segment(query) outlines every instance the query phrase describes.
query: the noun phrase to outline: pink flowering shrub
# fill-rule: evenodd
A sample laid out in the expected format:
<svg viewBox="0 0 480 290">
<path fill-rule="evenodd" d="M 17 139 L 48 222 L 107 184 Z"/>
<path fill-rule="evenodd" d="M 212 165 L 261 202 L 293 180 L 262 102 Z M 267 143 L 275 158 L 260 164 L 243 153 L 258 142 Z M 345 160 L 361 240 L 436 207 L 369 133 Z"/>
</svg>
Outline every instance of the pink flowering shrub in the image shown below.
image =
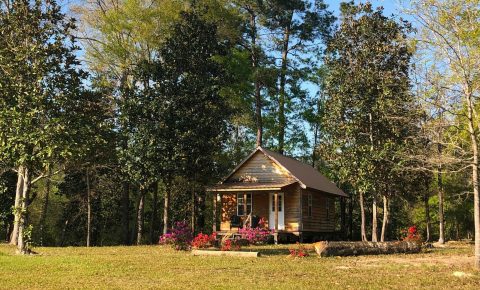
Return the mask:
<svg viewBox="0 0 480 290">
<path fill-rule="evenodd" d="M 166 244 L 171 245 L 177 250 L 189 250 L 193 239 L 193 234 L 190 227 L 186 221 L 183 221 L 175 223 L 173 228 L 166 234 L 165 234 L 160 237 L 159 244 Z"/>
<path fill-rule="evenodd" d="M 269 237 L 273 234 L 273 231 L 268 229 L 259 227 L 255 228 L 245 227 L 247 228 L 242 228 L 238 230 L 238 233 L 241 234 L 241 238 L 247 240 L 249 244 L 255 245 L 264 244 L 268 241 Z"/>
<path fill-rule="evenodd" d="M 265 244 L 268 240 L 273 234 L 274 231 L 267 228 L 266 219 L 262 217 L 258 222 L 258 226 L 254 228 L 248 227 L 243 228 L 239 229 L 238 233 L 241 234 L 241 239 L 245 240 L 250 244 L 254 245 Z"/>
</svg>

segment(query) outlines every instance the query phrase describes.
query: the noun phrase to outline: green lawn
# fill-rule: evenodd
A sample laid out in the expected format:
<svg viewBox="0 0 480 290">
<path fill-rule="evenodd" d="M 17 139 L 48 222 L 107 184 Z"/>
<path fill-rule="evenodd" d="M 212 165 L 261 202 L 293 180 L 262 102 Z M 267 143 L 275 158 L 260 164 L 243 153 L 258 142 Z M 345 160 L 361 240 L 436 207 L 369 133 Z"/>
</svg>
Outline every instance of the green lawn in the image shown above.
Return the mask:
<svg viewBox="0 0 480 290">
<path fill-rule="evenodd" d="M 262 258 L 205 257 L 193 257 L 187 252 L 176 252 L 168 247 L 156 246 L 86 248 L 81 247 L 59 248 L 35 248 L 41 254 L 34 256 L 16 256 L 12 247 L 0 244 L 0 289 L 23 289 L 27 288 L 46 289 L 71 288 L 128 288 L 144 289 L 148 288 L 175 289 L 346 289 L 386 289 L 426 288 L 435 289 L 480 289 L 480 273 L 472 270 L 473 245 L 451 244 L 445 249 L 434 249 L 426 253 L 405 255 L 334 258 L 319 258 L 312 252 L 309 258 L 290 258 L 287 245 L 247 248 L 247 250 L 260 250 L 263 254 Z"/>
</svg>

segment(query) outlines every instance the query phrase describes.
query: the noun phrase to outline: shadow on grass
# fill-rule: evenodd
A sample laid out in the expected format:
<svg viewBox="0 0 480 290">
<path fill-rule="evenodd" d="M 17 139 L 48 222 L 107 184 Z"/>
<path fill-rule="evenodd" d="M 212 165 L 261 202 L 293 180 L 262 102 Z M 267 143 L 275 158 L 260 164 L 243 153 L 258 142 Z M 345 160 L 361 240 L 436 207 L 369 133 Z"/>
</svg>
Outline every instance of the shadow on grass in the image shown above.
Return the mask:
<svg viewBox="0 0 480 290">
<path fill-rule="evenodd" d="M 266 256 L 286 256 L 290 254 L 289 248 L 290 249 L 297 249 L 299 245 L 295 244 L 282 244 L 276 245 L 268 244 L 266 245 L 261 245 L 245 247 L 244 250 L 249 251 L 258 251 L 261 255 Z"/>
<path fill-rule="evenodd" d="M 261 255 L 266 256 L 285 256 L 289 254 L 289 250 L 287 249 L 259 249 L 258 252 L 260 252 Z"/>
</svg>

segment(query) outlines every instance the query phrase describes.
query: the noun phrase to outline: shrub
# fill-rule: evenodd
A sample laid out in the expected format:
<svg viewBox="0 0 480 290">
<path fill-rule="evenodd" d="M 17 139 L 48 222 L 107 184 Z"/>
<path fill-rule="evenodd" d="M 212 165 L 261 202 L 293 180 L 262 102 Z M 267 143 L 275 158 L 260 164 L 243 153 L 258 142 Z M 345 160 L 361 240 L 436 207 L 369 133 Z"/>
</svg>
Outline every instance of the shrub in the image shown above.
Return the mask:
<svg viewBox="0 0 480 290">
<path fill-rule="evenodd" d="M 165 234 L 160 236 L 159 243 L 159 244 L 164 245 L 173 245 L 175 242 L 175 238 L 172 233 L 167 233 Z"/>
<path fill-rule="evenodd" d="M 289 249 L 290 255 L 290 256 L 294 257 L 298 257 L 302 258 L 304 257 L 308 257 L 309 255 L 304 246 L 301 244 L 297 242 L 297 248 L 295 249 Z"/>
<path fill-rule="evenodd" d="M 200 233 L 194 238 L 191 244 L 192 247 L 195 248 L 199 249 L 202 248 L 207 248 L 215 245 L 216 238 L 216 234 L 215 232 L 210 235 L 201 233 Z"/>
<path fill-rule="evenodd" d="M 235 251 L 240 250 L 241 247 L 239 243 L 235 240 L 228 239 L 224 241 L 224 242 L 221 246 L 221 251 L 229 251 L 233 250 Z"/>
<path fill-rule="evenodd" d="M 242 238 L 246 240 L 250 243 L 248 244 L 256 245 L 263 244 L 267 242 L 269 238 L 273 233 L 271 230 L 259 227 L 255 228 L 251 228 L 247 227 L 246 228 L 242 228 L 238 231 Z"/>
<path fill-rule="evenodd" d="M 415 225 L 408 228 L 408 230 L 402 232 L 407 235 L 404 236 L 403 241 L 407 241 L 420 242 L 421 238 L 417 230 L 417 228 Z"/>
<path fill-rule="evenodd" d="M 177 250 L 189 250 L 191 243 L 193 239 L 193 234 L 190 227 L 186 221 L 182 221 L 175 223 L 173 228 L 168 233 L 161 236 L 159 242 L 161 244 L 168 244 L 172 245 Z"/>
</svg>

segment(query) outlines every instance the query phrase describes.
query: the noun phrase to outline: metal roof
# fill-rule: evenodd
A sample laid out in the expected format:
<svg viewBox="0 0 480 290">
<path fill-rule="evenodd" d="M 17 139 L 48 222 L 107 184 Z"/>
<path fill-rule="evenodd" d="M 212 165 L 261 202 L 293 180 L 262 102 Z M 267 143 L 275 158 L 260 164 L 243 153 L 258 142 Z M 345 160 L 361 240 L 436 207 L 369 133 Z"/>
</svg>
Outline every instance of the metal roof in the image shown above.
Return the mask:
<svg viewBox="0 0 480 290">
<path fill-rule="evenodd" d="M 349 196 L 339 188 L 331 181 L 317 170 L 311 166 L 295 159 L 260 147 L 256 149 L 261 151 L 277 164 L 285 169 L 303 185 L 302 187 L 322 191 L 328 193 L 345 197 Z"/>
<path fill-rule="evenodd" d="M 277 190 L 279 190 L 293 184 L 297 182 L 295 180 L 294 182 L 282 183 L 265 183 L 243 182 L 237 182 L 218 184 L 213 186 L 208 189 L 211 191 L 236 191 L 240 190 L 251 191 Z"/>
</svg>

